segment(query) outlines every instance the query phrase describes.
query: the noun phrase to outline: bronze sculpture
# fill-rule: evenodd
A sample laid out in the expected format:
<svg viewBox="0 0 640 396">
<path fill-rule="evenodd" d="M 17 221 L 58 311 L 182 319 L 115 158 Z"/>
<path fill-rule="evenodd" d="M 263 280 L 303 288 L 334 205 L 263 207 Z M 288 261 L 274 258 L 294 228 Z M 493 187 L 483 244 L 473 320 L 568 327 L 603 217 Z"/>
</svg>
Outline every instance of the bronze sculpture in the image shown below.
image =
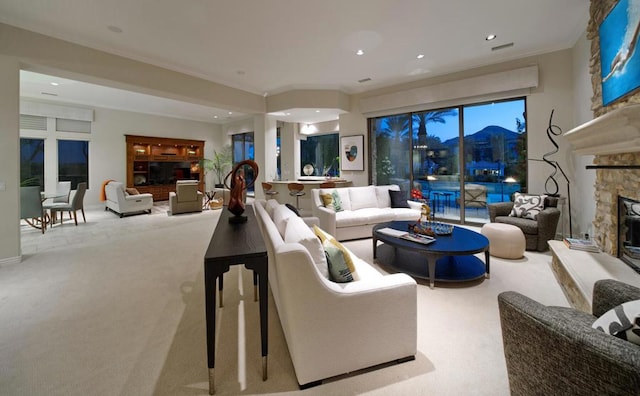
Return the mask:
<svg viewBox="0 0 640 396">
<path fill-rule="evenodd" d="M 245 204 L 243 198 L 244 190 L 250 188 L 254 185 L 259 173 L 258 166 L 256 162 L 252 160 L 244 160 L 235 165 L 231 172 L 227 174 L 224 180 L 224 186 L 230 190 L 230 198 L 227 208 L 235 216 L 229 218 L 229 222 L 236 223 L 242 223 L 247 221 L 247 217 L 242 215 L 245 210 Z M 244 169 L 242 168 L 246 165 L 250 166 L 253 170 L 254 175 L 251 182 L 247 187 L 245 180 Z M 231 176 L 230 186 L 226 183 Z"/>
</svg>

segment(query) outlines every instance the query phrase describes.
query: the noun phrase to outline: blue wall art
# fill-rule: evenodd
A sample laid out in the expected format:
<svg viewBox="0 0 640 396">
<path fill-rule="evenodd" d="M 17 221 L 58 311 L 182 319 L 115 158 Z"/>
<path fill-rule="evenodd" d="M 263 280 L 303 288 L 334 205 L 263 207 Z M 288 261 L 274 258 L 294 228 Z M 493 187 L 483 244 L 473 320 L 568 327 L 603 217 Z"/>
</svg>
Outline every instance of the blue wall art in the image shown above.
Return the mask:
<svg viewBox="0 0 640 396">
<path fill-rule="evenodd" d="M 640 85 L 640 55 L 637 50 L 640 33 L 640 0 L 620 0 L 607 16 L 599 27 L 600 49 L 600 58 L 602 73 L 602 97 L 604 107 L 637 89 Z"/>
</svg>

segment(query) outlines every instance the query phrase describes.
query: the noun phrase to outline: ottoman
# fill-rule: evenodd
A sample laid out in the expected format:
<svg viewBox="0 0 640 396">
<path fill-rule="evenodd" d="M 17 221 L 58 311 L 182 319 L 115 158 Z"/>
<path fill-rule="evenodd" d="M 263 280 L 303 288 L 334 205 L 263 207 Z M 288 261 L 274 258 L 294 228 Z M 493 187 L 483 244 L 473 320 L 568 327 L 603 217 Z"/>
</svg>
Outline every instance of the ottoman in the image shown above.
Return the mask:
<svg viewBox="0 0 640 396">
<path fill-rule="evenodd" d="M 518 259 L 524 256 L 526 244 L 525 237 L 521 229 L 516 226 L 502 223 L 488 223 L 482 226 L 481 233 L 489 239 L 490 244 L 489 251 L 492 256 L 508 259 Z"/>
</svg>

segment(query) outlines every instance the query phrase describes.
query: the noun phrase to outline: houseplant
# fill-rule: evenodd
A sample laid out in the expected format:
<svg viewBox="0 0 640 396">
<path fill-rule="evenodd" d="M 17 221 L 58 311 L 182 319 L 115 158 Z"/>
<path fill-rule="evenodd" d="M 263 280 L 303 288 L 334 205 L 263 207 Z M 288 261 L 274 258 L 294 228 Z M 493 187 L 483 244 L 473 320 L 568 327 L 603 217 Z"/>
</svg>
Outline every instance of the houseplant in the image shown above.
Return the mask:
<svg viewBox="0 0 640 396">
<path fill-rule="evenodd" d="M 214 151 L 214 159 L 206 161 L 211 161 L 211 168 L 215 173 L 217 177 L 217 182 L 215 185 L 216 188 L 224 188 L 224 178 L 229 171 L 232 164 L 232 150 L 230 145 L 226 145 L 219 151 Z"/>
</svg>

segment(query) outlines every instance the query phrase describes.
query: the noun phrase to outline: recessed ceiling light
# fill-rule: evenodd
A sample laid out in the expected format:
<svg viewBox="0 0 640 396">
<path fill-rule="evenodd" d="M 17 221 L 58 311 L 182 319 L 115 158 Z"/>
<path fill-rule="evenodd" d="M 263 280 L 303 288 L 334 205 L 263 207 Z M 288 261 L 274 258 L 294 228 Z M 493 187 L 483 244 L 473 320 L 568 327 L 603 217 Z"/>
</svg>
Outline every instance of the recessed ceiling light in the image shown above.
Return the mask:
<svg viewBox="0 0 640 396">
<path fill-rule="evenodd" d="M 488 41 L 494 40 L 494 39 L 498 37 L 494 34 L 488 34 L 490 35 L 486 36 L 485 40 Z"/>
<path fill-rule="evenodd" d="M 292 114 L 288 112 L 284 114 L 286 115 L 287 116 L 291 115 Z"/>
<path fill-rule="evenodd" d="M 356 55 L 359 55 L 360 56 L 364 54 L 364 51 L 362 49 L 358 49 L 360 50 L 357 50 Z"/>
<path fill-rule="evenodd" d="M 229 110 L 228 114 L 231 115 L 234 113 L 230 111 Z"/>
<path fill-rule="evenodd" d="M 320 113 L 320 110 L 317 110 L 314 112 L 319 113 Z"/>
<path fill-rule="evenodd" d="M 214 115 L 214 119 L 217 119 L 219 117 L 216 115 Z"/>
<path fill-rule="evenodd" d="M 51 82 L 50 85 L 54 86 L 58 86 L 60 84 L 56 82 Z"/>
<path fill-rule="evenodd" d="M 117 33 L 122 33 L 123 31 L 122 29 L 118 27 L 113 25 L 109 25 L 108 27 L 107 25 L 107 29 L 112 32 Z"/>
<path fill-rule="evenodd" d="M 417 54 L 417 59 L 421 59 L 424 58 L 425 55 L 423 54 L 419 54 L 418 56 Z"/>
</svg>

